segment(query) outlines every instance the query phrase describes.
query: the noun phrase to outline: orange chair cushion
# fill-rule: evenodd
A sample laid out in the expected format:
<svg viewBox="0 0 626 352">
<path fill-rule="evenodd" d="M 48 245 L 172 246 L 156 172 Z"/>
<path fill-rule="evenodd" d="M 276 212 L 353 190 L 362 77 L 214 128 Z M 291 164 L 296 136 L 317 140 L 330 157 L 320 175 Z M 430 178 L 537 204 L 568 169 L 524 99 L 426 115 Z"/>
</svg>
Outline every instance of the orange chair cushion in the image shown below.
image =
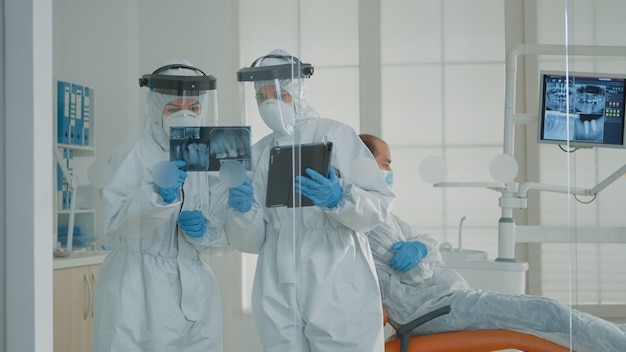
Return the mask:
<svg viewBox="0 0 626 352">
<path fill-rule="evenodd" d="M 569 349 L 549 341 L 533 335 L 510 330 L 505 330 L 496 329 L 492 330 L 478 330 L 450 332 L 419 336 L 413 336 L 409 345 L 408 352 L 426 351 L 433 352 L 482 352 L 506 349 L 517 349 L 532 352 L 563 352 L 570 351 Z M 390 340 L 385 343 L 385 352 L 397 352 L 400 348 L 400 340 Z"/>
</svg>

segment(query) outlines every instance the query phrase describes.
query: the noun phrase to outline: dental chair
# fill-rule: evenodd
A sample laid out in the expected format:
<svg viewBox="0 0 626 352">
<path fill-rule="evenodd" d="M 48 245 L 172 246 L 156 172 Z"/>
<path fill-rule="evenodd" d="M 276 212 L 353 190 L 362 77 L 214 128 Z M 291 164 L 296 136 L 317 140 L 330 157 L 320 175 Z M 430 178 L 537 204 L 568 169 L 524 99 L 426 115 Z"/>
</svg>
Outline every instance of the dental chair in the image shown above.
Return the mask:
<svg viewBox="0 0 626 352">
<path fill-rule="evenodd" d="M 451 311 L 451 306 L 445 306 L 426 314 L 404 325 L 400 326 L 389 320 L 385 317 L 385 324 L 389 324 L 394 328 L 396 335 L 387 340 L 385 344 L 385 352 L 476 352 L 486 352 L 512 349 L 530 352 L 565 352 L 570 349 L 533 335 L 516 331 L 502 329 L 458 331 L 416 336 L 411 336 L 411 331 L 423 324 L 442 315 L 447 314 Z"/>
</svg>

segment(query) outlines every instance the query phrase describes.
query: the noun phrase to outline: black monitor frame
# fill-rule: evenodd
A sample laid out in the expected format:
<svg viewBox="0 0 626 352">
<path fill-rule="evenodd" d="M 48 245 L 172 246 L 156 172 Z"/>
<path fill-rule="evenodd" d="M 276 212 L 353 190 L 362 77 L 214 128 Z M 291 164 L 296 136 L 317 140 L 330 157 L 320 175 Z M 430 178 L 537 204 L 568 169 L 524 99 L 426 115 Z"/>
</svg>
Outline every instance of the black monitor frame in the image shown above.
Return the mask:
<svg viewBox="0 0 626 352">
<path fill-rule="evenodd" d="M 581 72 L 541 71 L 540 76 L 538 127 L 538 143 L 557 144 L 574 148 L 590 148 L 594 147 L 625 148 L 626 123 L 625 119 L 626 109 L 626 75 L 620 74 L 587 73 Z M 567 121 L 569 117 L 569 144 L 567 140 Z"/>
</svg>

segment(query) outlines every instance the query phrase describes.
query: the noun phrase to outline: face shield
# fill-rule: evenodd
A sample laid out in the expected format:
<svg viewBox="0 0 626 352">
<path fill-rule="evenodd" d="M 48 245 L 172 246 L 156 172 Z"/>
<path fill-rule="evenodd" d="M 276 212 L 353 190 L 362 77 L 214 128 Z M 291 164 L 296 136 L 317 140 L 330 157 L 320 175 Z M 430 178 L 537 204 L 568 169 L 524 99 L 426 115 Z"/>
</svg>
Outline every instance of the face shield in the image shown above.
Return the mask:
<svg viewBox="0 0 626 352">
<path fill-rule="evenodd" d="M 245 97 L 245 82 L 253 82 L 255 100 L 260 115 L 266 125 L 275 133 L 293 135 L 293 126 L 298 117 L 305 109 L 305 105 L 303 97 L 303 80 L 310 77 L 315 70 L 311 64 L 301 62 L 298 58 L 288 55 L 267 55 L 255 60 L 250 67 L 243 68 L 238 71 L 237 76 L 240 83 L 241 98 Z M 245 101 L 242 100 L 242 112 L 245 112 Z"/>
<path fill-rule="evenodd" d="M 148 96 L 148 114 L 151 121 L 152 134 L 161 142 L 161 139 L 168 140 L 173 127 L 188 127 L 211 126 L 217 125 L 217 111 L 216 78 L 201 71 L 193 66 L 184 64 L 174 64 L 161 67 L 150 74 L 143 75 L 139 80 L 139 85 L 150 89 Z"/>
</svg>

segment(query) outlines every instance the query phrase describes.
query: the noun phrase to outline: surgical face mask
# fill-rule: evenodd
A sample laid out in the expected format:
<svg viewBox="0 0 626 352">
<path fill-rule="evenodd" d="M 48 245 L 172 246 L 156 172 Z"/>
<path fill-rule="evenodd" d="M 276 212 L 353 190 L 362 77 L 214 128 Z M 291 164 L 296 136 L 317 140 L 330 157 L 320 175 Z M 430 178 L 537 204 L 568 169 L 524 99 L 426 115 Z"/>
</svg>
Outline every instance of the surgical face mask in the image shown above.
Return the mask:
<svg viewBox="0 0 626 352">
<path fill-rule="evenodd" d="M 385 181 L 390 188 L 392 188 L 393 184 L 393 171 L 384 170 L 380 170 L 385 180 Z"/>
<path fill-rule="evenodd" d="M 185 126 L 198 126 L 200 120 L 198 115 L 188 110 L 180 110 L 173 114 L 166 116 L 162 116 L 163 122 L 163 128 L 165 132 L 168 137 L 170 136 L 170 127 Z"/>
<path fill-rule="evenodd" d="M 265 99 L 258 107 L 260 115 L 267 126 L 275 132 L 282 132 L 291 135 L 293 132 L 293 127 L 295 120 L 295 111 L 293 105 L 276 99 Z"/>
</svg>

